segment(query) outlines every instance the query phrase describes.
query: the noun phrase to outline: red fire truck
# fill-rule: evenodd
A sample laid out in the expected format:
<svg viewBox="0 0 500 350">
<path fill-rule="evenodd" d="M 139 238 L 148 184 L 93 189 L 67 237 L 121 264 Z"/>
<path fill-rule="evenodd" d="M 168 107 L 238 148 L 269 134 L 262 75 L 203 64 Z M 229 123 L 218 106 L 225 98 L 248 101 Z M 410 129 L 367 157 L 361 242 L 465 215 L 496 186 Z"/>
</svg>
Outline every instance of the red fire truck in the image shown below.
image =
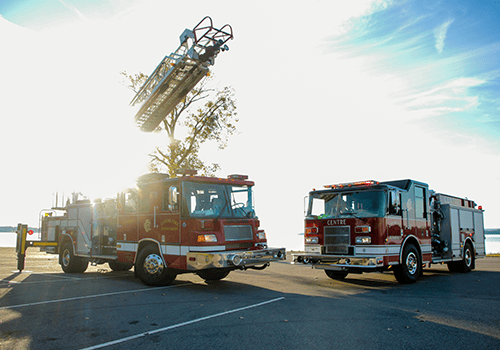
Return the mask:
<svg viewBox="0 0 500 350">
<path fill-rule="evenodd" d="M 139 178 L 136 187 L 119 193 L 116 199 L 91 201 L 87 199 L 79 200 L 77 195 L 63 207 L 58 207 L 42 212 L 41 242 L 57 242 L 56 246 L 42 247 L 45 251 L 58 254 L 62 269 L 68 273 L 83 273 L 87 268 L 89 263 L 96 264 L 108 263 L 111 269 L 115 271 L 134 269 L 136 276 L 147 285 L 169 285 L 179 273 L 195 272 L 204 280 L 220 280 L 236 269 L 264 269 L 271 261 L 284 260 L 286 256 L 285 248 L 268 248 L 265 231 L 259 228 L 260 222 L 254 211 L 252 191 L 254 183 L 242 175 L 230 175 L 227 179 L 196 176 L 183 176 L 171 179 L 167 174 L 147 174 Z M 62 210 L 62 216 L 56 213 Z"/>
<path fill-rule="evenodd" d="M 475 259 L 485 256 L 484 239 L 483 209 L 471 200 L 433 192 L 427 184 L 409 179 L 385 182 L 365 181 L 327 186 L 323 189 L 310 191 L 305 222 L 304 242 L 305 246 L 304 253 L 293 254 L 293 263 L 310 264 L 314 268 L 324 269 L 327 276 L 333 279 L 343 280 L 349 273 L 356 273 L 392 270 L 399 283 L 414 283 L 421 274 L 423 266 L 440 263 L 446 263 L 450 271 L 468 272 L 475 267 Z"/>
</svg>

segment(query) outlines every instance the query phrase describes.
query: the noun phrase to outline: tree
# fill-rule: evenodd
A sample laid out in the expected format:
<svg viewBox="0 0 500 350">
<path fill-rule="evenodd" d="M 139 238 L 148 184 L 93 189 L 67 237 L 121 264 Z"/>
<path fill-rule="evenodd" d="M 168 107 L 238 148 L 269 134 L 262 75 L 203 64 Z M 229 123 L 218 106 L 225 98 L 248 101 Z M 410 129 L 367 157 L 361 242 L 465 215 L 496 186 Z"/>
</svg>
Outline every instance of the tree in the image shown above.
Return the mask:
<svg viewBox="0 0 500 350">
<path fill-rule="evenodd" d="M 208 164 L 200 159 L 199 154 L 201 145 L 209 140 L 217 143 L 219 149 L 223 149 L 227 146 L 228 138 L 237 131 L 235 125 L 238 121 L 236 110 L 236 102 L 233 87 L 225 87 L 221 90 L 207 87 L 212 78 L 207 76 L 201 80 L 197 87 L 190 91 L 184 100 L 179 103 L 162 121 L 155 132 L 164 132 L 169 140 L 166 148 L 157 147 L 153 153 L 149 154 L 151 158 L 149 167 L 152 172 L 161 172 L 165 170 L 171 177 L 175 177 L 178 169 L 195 169 L 203 175 L 213 175 L 221 166 L 217 163 Z M 128 88 L 137 92 L 148 77 L 141 73 L 129 76 L 126 72 L 121 72 L 128 82 Z M 176 132 L 184 134 L 181 140 L 177 138 Z M 190 111 L 196 107 L 195 113 Z"/>
</svg>

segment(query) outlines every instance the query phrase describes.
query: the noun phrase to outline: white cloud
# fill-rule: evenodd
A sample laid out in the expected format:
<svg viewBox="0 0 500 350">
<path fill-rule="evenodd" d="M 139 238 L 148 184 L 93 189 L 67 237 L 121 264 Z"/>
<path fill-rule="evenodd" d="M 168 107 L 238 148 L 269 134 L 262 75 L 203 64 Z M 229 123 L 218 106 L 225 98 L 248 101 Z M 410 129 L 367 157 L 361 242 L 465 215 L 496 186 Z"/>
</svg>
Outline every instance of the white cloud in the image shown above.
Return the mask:
<svg viewBox="0 0 500 350">
<path fill-rule="evenodd" d="M 469 95 L 469 88 L 478 86 L 486 83 L 486 80 L 475 78 L 456 78 L 447 81 L 432 88 L 425 91 L 408 96 L 401 102 L 407 109 L 425 111 L 425 116 L 434 116 L 440 114 L 451 112 L 458 112 L 479 106 L 478 97 Z"/>
<path fill-rule="evenodd" d="M 440 53 L 443 51 L 444 47 L 444 43 L 448 29 L 450 26 L 454 21 L 454 19 L 450 19 L 434 29 L 434 35 L 436 42 L 435 46 L 438 52 Z"/>
<path fill-rule="evenodd" d="M 77 17 L 83 20 L 87 20 L 87 18 L 74 6 L 70 4 L 68 4 L 64 1 L 62 0 L 58 0 L 59 2 L 69 10 L 74 13 Z"/>
</svg>

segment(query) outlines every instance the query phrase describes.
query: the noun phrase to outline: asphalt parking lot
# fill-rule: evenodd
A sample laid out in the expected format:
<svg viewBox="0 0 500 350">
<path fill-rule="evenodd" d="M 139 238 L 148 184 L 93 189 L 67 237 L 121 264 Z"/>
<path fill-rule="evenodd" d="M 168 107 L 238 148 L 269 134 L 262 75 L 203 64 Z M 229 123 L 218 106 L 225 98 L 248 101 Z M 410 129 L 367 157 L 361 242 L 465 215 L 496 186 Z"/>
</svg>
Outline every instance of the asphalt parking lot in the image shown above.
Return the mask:
<svg viewBox="0 0 500 350">
<path fill-rule="evenodd" d="M 57 256 L 42 253 L 36 248 L 29 248 L 24 273 L 15 272 L 17 264 L 14 248 L 0 248 L 0 349 L 274 349 L 471 349 L 500 349 L 500 257 L 488 257 L 477 261 L 475 271 L 468 274 L 451 274 L 445 266 L 433 265 L 415 285 L 399 285 L 391 273 L 349 275 L 345 281 L 335 281 L 327 277 L 323 271 L 286 263 L 275 263 L 263 271 L 235 271 L 218 283 L 207 283 L 194 274 L 179 275 L 171 286 L 153 288 L 145 286 L 129 272 L 112 272 L 107 264 L 89 267 L 85 274 L 64 274 L 58 265 Z"/>
</svg>

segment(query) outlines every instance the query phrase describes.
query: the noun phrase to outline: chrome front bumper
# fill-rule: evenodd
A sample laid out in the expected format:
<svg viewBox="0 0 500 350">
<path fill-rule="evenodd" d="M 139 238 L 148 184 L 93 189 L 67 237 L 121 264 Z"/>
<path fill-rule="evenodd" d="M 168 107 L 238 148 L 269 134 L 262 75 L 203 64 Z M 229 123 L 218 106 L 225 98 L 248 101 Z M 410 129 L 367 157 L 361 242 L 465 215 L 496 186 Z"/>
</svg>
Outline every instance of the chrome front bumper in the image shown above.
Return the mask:
<svg viewBox="0 0 500 350">
<path fill-rule="evenodd" d="M 345 256 L 303 253 L 301 254 L 292 254 L 292 264 L 305 264 L 310 265 L 314 268 L 344 271 L 348 269 L 366 269 L 366 270 L 383 268 L 384 264 L 383 256 Z"/>
<path fill-rule="evenodd" d="M 286 248 L 267 248 L 269 249 L 246 251 L 248 250 L 205 252 L 191 252 L 187 253 L 187 269 L 191 271 L 213 268 L 228 268 L 249 267 L 266 264 L 273 261 L 286 260 Z"/>
</svg>

